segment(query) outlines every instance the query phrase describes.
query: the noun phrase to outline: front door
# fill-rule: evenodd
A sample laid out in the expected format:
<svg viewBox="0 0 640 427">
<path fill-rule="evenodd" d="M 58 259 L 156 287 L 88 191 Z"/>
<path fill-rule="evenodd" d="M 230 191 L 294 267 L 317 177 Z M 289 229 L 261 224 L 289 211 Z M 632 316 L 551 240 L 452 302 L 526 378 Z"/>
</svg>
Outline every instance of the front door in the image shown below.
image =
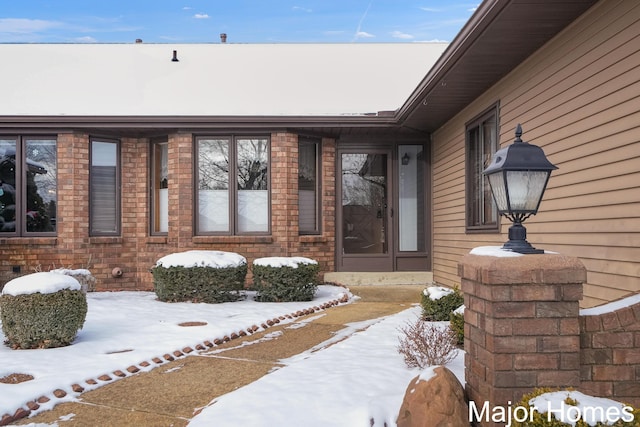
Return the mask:
<svg viewBox="0 0 640 427">
<path fill-rule="evenodd" d="M 338 166 L 341 179 L 337 183 L 341 201 L 338 205 L 337 244 L 337 265 L 339 271 L 393 271 L 393 201 L 391 177 L 391 166 L 392 154 L 390 149 L 343 149 L 338 152 Z"/>
</svg>

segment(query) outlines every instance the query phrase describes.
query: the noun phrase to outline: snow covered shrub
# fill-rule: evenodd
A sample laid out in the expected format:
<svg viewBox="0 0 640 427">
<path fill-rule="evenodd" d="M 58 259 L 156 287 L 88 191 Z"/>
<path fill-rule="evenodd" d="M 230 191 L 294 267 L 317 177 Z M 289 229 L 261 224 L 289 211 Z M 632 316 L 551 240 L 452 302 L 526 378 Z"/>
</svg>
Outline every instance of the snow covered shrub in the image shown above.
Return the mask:
<svg viewBox="0 0 640 427">
<path fill-rule="evenodd" d="M 464 305 L 459 307 L 450 314 L 450 327 L 456 336 L 458 346 L 464 344 Z"/>
<path fill-rule="evenodd" d="M 186 251 L 186 252 L 170 254 L 158 260 L 156 264 L 151 270 L 153 276 L 154 290 L 160 301 L 171 302 L 179 302 L 186 301 L 212 303 L 220 303 L 241 300 L 247 273 L 247 266 L 246 259 L 240 255 L 232 252 L 212 251 Z"/>
<path fill-rule="evenodd" d="M 252 267 L 253 277 L 253 289 L 257 291 L 256 300 L 266 302 L 310 301 L 314 297 L 318 284 L 318 275 L 319 267 L 316 261 L 308 258 L 300 257 L 268 257 L 254 260 Z"/>
<path fill-rule="evenodd" d="M 428 322 L 418 318 L 412 323 L 408 322 L 405 327 L 398 329 L 402 334 L 399 338 L 398 352 L 402 355 L 407 366 L 411 368 L 417 367 L 423 369 L 429 366 L 444 365 L 453 360 L 457 354 L 456 337 L 454 332 L 448 327 L 440 323 Z"/>
<path fill-rule="evenodd" d="M 458 288 L 449 288 L 437 286 L 431 286 L 424 290 L 421 298 L 422 316 L 424 320 L 433 321 L 448 321 L 452 312 L 463 304 L 463 297 Z"/>
<path fill-rule="evenodd" d="M 51 270 L 51 272 L 60 274 L 64 274 L 72 277 L 80 283 L 81 289 L 84 293 L 91 292 L 95 291 L 96 280 L 89 270 L 85 269 L 72 269 L 60 268 L 58 269 Z"/>
<path fill-rule="evenodd" d="M 634 409 L 630 406 L 610 399 L 593 397 L 574 390 L 553 390 L 546 388 L 538 388 L 531 393 L 525 395 L 516 407 L 520 409 L 512 421 L 511 425 L 517 427 L 566 427 L 570 426 L 581 427 L 636 427 L 640 425 L 640 409 Z"/>
<path fill-rule="evenodd" d="M 0 317 L 2 321 L 2 330 L 7 338 L 6 344 L 15 349 L 55 348 L 70 345 L 83 325 L 87 314 L 87 303 L 85 294 L 81 290 L 79 282 L 70 276 L 47 272 L 39 272 L 14 279 L 6 284 L 0 296 Z"/>
</svg>

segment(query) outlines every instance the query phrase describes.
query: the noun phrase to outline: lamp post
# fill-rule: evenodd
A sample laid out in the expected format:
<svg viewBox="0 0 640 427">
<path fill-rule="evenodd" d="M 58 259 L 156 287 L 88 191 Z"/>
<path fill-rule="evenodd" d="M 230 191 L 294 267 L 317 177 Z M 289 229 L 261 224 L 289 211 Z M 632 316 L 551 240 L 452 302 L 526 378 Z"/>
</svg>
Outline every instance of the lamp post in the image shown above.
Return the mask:
<svg viewBox="0 0 640 427">
<path fill-rule="evenodd" d="M 493 196 L 499 213 L 514 223 L 509 229 L 509 241 L 503 245 L 503 249 L 524 254 L 539 254 L 545 251 L 541 249 L 535 249 L 526 240 L 526 230 L 522 223 L 537 212 L 552 170 L 558 168 L 548 161 L 543 151 L 540 147 L 521 141 L 522 127 L 518 124 L 515 132 L 516 138 L 513 144 L 497 151 L 494 155 L 491 163 L 483 172 L 488 178 Z"/>
</svg>

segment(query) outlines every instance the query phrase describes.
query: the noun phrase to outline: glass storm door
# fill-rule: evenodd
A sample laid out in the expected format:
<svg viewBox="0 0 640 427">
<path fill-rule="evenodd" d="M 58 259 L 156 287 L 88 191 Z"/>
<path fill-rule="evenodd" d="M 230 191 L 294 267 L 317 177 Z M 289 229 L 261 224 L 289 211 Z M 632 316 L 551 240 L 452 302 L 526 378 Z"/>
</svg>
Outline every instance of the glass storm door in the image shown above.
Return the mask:
<svg viewBox="0 0 640 427">
<path fill-rule="evenodd" d="M 338 269 L 342 271 L 393 271 L 392 254 L 393 250 L 392 239 L 392 203 L 390 179 L 391 162 L 391 152 L 387 150 L 362 150 L 341 152 L 338 160 L 341 177 L 339 184 L 341 201 L 340 205 L 338 233 Z"/>
</svg>

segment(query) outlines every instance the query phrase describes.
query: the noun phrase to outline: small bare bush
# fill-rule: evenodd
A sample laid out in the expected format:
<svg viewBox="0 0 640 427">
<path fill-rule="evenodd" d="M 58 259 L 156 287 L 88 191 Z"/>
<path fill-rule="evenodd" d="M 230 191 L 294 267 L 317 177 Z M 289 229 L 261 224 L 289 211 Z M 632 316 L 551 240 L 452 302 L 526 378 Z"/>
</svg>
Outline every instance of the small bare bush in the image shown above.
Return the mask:
<svg viewBox="0 0 640 427">
<path fill-rule="evenodd" d="M 398 329 L 403 334 L 399 338 L 398 352 L 403 355 L 406 365 L 411 368 L 417 367 L 422 369 L 429 366 L 444 365 L 453 360 L 457 354 L 457 338 L 455 332 L 448 327 L 444 327 L 434 322 L 428 322 L 421 319 L 417 318 L 415 322 L 407 322 L 406 326 Z"/>
</svg>

